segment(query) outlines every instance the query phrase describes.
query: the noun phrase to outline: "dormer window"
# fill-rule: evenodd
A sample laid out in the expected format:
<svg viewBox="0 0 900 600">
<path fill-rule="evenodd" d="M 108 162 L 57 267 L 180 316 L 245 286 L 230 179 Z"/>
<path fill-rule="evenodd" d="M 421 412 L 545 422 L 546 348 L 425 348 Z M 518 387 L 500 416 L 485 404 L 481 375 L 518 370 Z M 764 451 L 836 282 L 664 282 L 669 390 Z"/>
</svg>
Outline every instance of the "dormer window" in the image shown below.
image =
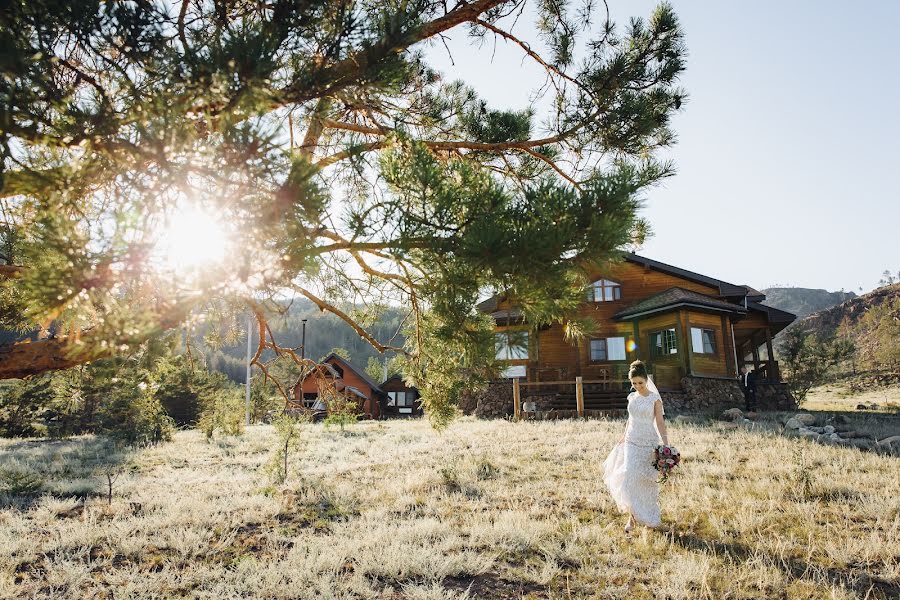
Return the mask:
<svg viewBox="0 0 900 600">
<path fill-rule="evenodd" d="M 619 300 L 621 299 L 621 287 L 619 283 L 610 280 L 600 279 L 591 284 L 587 291 L 587 300 L 593 302 L 601 302 Z"/>
</svg>

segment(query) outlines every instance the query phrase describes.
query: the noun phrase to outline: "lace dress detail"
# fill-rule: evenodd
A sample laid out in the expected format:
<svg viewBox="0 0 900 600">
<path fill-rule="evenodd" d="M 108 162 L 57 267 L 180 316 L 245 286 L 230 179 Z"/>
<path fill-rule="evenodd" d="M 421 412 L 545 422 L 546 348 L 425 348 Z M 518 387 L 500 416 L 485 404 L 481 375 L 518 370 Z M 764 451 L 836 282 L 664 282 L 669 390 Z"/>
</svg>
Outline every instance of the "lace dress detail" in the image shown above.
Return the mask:
<svg viewBox="0 0 900 600">
<path fill-rule="evenodd" d="M 653 449 L 662 442 L 654 424 L 654 402 L 661 399 L 658 393 L 652 393 L 645 397 L 633 391 L 628 397 L 628 417 L 625 436 L 625 443 L 617 444 L 603 463 L 604 472 L 603 478 L 616 504 L 622 511 L 632 513 L 639 522 L 652 527 L 659 526 L 661 522 L 660 507 L 658 502 L 659 486 L 656 482 L 659 474 L 652 465 Z"/>
</svg>

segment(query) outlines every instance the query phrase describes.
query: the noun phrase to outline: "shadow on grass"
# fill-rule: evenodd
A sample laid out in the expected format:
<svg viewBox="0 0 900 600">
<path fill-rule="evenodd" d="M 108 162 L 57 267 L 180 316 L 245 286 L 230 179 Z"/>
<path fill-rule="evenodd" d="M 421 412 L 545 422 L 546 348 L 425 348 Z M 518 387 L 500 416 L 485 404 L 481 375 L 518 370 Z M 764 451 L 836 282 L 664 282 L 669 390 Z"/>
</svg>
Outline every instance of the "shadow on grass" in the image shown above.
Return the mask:
<svg viewBox="0 0 900 600">
<path fill-rule="evenodd" d="M 864 565 L 850 565 L 846 570 L 824 565 L 817 565 L 798 558 L 778 557 L 736 542 L 728 542 L 702 537 L 690 532 L 673 531 L 671 535 L 674 542 L 686 550 L 710 553 L 728 559 L 739 561 L 745 561 L 761 554 L 765 555 L 769 563 L 777 567 L 792 581 L 801 579 L 811 573 L 819 573 L 833 585 L 845 587 L 867 598 L 900 599 L 900 582 L 883 579 L 869 573 Z"/>
</svg>

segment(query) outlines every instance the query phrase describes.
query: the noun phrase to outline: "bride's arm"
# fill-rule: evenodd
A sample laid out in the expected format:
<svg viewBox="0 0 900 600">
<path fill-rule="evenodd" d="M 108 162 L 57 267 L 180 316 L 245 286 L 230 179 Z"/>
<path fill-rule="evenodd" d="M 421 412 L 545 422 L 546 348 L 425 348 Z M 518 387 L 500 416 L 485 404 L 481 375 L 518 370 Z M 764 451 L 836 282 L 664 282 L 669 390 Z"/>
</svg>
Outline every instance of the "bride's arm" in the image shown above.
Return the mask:
<svg viewBox="0 0 900 600">
<path fill-rule="evenodd" d="M 668 445 L 667 433 L 665 424 L 661 399 L 657 399 L 654 403 L 654 413 L 656 429 L 662 441 L 663 445 Z"/>
</svg>

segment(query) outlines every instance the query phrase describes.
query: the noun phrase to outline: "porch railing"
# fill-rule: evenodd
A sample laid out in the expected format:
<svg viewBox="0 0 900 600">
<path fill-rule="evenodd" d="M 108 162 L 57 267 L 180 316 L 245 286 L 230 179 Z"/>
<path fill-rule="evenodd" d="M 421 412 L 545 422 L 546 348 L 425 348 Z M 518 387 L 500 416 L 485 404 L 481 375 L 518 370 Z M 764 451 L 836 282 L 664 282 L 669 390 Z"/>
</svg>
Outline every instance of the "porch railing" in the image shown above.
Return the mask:
<svg viewBox="0 0 900 600">
<path fill-rule="evenodd" d="M 529 391 L 546 392 L 553 395 L 558 399 L 555 403 L 559 405 L 568 405 L 574 395 L 574 408 L 578 417 L 584 417 L 586 409 L 586 395 L 592 404 L 601 406 L 598 410 L 608 410 L 612 411 L 623 410 L 627 405 L 627 394 L 630 387 L 630 381 L 626 379 L 614 379 L 609 377 L 597 379 L 586 379 L 577 376 L 574 380 L 566 380 L 521 382 L 517 379 L 512 379 L 514 418 L 521 421 L 524 410 L 522 402 L 523 389 Z"/>
</svg>

